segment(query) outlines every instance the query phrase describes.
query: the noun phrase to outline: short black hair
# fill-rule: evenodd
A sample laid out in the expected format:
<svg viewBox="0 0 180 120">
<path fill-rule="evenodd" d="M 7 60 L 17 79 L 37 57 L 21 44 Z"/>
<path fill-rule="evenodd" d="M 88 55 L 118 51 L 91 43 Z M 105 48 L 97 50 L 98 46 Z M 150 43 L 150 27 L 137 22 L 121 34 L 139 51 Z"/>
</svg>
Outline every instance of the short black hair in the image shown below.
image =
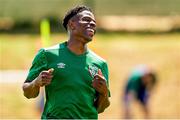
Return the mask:
<svg viewBox="0 0 180 120">
<path fill-rule="evenodd" d="M 152 83 L 154 86 L 157 82 L 157 75 L 155 73 L 152 72 L 148 74 L 152 77 Z"/>
<path fill-rule="evenodd" d="M 88 7 L 83 5 L 79 5 L 69 10 L 64 17 L 63 21 L 63 25 L 66 30 L 67 30 L 67 26 L 68 22 L 72 17 L 76 15 L 80 12 L 85 11 L 83 10 L 87 10 L 91 12 L 93 11 Z"/>
</svg>

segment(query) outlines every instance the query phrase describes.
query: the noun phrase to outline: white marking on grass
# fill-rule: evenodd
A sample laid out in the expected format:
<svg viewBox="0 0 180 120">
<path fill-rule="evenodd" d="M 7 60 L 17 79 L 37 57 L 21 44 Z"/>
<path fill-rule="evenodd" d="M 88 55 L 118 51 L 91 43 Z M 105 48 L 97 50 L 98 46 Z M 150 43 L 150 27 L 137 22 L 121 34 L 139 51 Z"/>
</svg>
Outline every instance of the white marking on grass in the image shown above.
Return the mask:
<svg viewBox="0 0 180 120">
<path fill-rule="evenodd" d="M 0 83 L 23 83 L 25 80 L 27 76 L 28 72 L 27 70 L 0 70 Z"/>
</svg>

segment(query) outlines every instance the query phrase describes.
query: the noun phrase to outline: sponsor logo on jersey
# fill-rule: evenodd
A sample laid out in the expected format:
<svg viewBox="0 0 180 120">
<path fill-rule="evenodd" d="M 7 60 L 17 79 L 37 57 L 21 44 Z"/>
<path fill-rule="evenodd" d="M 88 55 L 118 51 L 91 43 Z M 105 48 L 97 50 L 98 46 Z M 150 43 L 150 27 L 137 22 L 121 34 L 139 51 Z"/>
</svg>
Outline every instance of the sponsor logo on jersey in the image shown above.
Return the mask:
<svg viewBox="0 0 180 120">
<path fill-rule="evenodd" d="M 58 63 L 57 66 L 59 68 L 65 68 L 65 65 L 67 64 L 62 63 Z"/>
</svg>

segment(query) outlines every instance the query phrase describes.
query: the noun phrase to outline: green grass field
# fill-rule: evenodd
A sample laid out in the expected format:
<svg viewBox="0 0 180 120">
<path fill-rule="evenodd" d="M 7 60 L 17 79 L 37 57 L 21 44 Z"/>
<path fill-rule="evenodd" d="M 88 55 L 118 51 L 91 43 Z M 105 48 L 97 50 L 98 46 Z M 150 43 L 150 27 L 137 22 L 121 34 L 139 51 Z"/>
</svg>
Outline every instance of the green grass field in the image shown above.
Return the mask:
<svg viewBox="0 0 180 120">
<path fill-rule="evenodd" d="M 153 67 L 157 71 L 158 77 L 158 83 L 152 95 L 151 100 L 151 118 L 168 118 L 166 119 L 175 118 L 180 118 L 180 102 L 179 104 L 180 96 L 179 92 L 180 90 L 180 61 L 179 63 L 180 56 L 179 52 L 180 48 L 180 33 L 174 34 L 97 34 L 93 41 L 94 42 L 89 43 L 89 47 L 101 56 L 106 59 L 109 65 L 110 77 L 111 102 L 111 106 L 103 113 L 99 115 L 99 118 L 122 118 L 123 110 L 123 106 L 121 102 L 124 84 L 129 73 L 132 68 L 138 64 L 147 64 Z M 16 35 L 0 34 L 1 56 L 0 66 L 0 70 L 18 69 L 27 70 L 30 66 L 33 58 L 37 51 L 40 47 L 40 36 L 36 35 L 30 35 L 26 34 L 22 35 Z M 24 97 L 21 88 L 22 83 L 6 84 L 0 83 L 0 118 L 40 118 L 35 110 L 35 99 L 29 100 Z M 53 34 L 52 37 L 52 44 L 56 44 L 67 39 L 66 34 Z M 142 118 L 141 110 L 135 103 L 134 108 L 134 118 Z"/>
</svg>

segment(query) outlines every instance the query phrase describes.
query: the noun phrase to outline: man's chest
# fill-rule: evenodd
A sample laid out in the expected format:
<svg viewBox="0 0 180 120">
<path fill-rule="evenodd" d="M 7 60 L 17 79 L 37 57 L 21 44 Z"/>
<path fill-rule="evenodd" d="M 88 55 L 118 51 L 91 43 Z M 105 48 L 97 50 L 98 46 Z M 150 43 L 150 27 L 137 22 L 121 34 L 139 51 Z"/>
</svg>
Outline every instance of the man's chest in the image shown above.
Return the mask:
<svg viewBox="0 0 180 120">
<path fill-rule="evenodd" d="M 99 65 L 92 60 L 89 60 L 88 57 L 77 58 L 66 56 L 57 56 L 53 58 L 50 59 L 52 60 L 48 62 L 48 67 L 50 68 L 54 68 L 54 74 L 53 72 L 54 78 L 54 82 L 56 83 L 63 82 L 72 83 L 72 82 L 77 84 L 81 84 L 86 83 L 91 84 L 93 79 L 94 75 L 97 74 L 99 67 Z"/>
</svg>

